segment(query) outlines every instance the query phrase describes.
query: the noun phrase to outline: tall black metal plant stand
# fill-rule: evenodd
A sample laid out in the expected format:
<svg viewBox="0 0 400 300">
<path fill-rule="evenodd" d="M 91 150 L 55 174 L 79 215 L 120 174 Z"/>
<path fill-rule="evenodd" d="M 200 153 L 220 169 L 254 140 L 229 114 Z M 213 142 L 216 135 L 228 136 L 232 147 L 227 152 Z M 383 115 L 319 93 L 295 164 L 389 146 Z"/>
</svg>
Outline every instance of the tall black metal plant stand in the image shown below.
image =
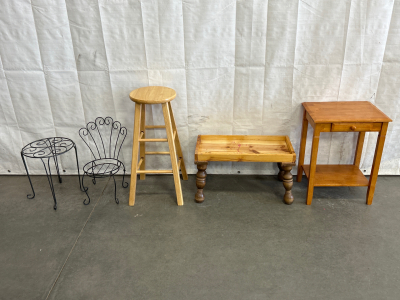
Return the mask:
<svg viewBox="0 0 400 300">
<path fill-rule="evenodd" d="M 52 194 L 54 201 L 54 210 L 58 209 L 57 208 L 57 204 L 51 172 L 50 164 L 50 160 L 53 159 L 55 164 L 59 182 L 62 183 L 62 181 L 59 170 L 58 160 L 58 156 L 63 154 L 74 148 L 75 152 L 77 166 L 78 172 L 78 178 L 81 191 L 85 191 L 82 186 L 80 177 L 79 168 L 78 156 L 76 146 L 74 142 L 70 139 L 62 137 L 51 137 L 34 141 L 30 143 L 23 147 L 21 151 L 21 157 L 29 180 L 33 194 L 28 194 L 27 198 L 32 200 L 35 196 L 35 192 L 31 180 L 25 159 L 25 157 L 30 158 L 39 158 L 42 162 L 45 170 Z"/>
<path fill-rule="evenodd" d="M 88 188 L 84 186 L 84 180 L 85 176 L 92 178 L 93 184 L 96 184 L 96 178 L 113 177 L 114 185 L 114 194 L 115 202 L 119 205 L 119 201 L 116 195 L 116 183 L 114 175 L 123 169 L 122 187 L 125 188 L 129 185 L 125 180 L 125 172 L 126 170 L 124 164 L 118 159 L 121 148 L 127 134 L 127 129 L 121 125 L 120 121 L 115 121 L 110 117 L 103 118 L 101 117 L 97 117 L 94 122 L 89 122 L 86 127 L 79 130 L 79 134 L 90 150 L 94 158 L 95 159 L 85 164 L 83 168 L 84 173 L 82 177 L 82 186 L 87 196 L 88 200 L 84 199 L 83 203 L 87 206 L 90 202 L 90 198 L 87 192 Z"/>
</svg>

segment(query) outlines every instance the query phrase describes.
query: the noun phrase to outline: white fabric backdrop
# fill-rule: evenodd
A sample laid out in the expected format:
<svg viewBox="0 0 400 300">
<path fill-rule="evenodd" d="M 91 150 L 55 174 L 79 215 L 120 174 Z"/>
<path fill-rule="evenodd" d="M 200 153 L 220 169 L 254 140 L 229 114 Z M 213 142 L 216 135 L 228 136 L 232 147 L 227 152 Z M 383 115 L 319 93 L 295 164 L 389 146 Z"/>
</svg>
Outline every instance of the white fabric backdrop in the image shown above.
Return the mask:
<svg viewBox="0 0 400 300">
<path fill-rule="evenodd" d="M 78 130 L 97 116 L 111 116 L 128 128 L 128 136 L 124 145 L 122 159 L 130 170 L 134 105 L 127 96 L 132 89 L 149 85 L 161 85 L 175 88 L 178 97 L 172 103 L 189 174 L 195 173 L 194 152 L 197 134 L 250 134 L 289 135 L 298 153 L 302 112 L 301 101 L 330 101 L 369 100 L 394 120 L 390 125 L 379 174 L 399 174 L 400 96 L 400 0 L 245 0 L 31 0 L 2 0 L 0 6 L 0 174 L 24 174 L 19 152 L 24 145 L 38 138 L 53 136 L 67 136 L 77 143 L 81 166 L 90 159 L 90 153 L 78 135 Z M 352 163 L 357 136 L 353 133 L 323 133 L 321 139 L 318 163 Z M 208 173 L 244 173 L 271 174 L 277 171 L 273 164 L 237 163 L 211 163 Z M 367 134 L 361 168 L 369 173 L 375 148 L 376 134 Z M 73 152 L 61 156 L 62 169 L 68 174 L 76 174 Z M 162 124 L 161 108 L 148 106 L 148 124 Z M 169 158 L 149 157 L 148 166 L 154 168 L 161 163 L 170 164 Z M 32 174 L 45 174 L 40 162 L 28 160 Z"/>
</svg>

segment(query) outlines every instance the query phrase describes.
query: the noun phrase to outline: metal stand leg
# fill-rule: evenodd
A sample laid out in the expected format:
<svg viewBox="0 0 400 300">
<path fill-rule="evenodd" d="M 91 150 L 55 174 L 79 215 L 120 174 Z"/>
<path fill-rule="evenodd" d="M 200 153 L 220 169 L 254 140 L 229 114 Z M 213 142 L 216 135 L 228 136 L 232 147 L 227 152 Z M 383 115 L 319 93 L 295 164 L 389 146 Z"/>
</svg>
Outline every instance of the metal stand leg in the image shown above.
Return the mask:
<svg viewBox="0 0 400 300">
<path fill-rule="evenodd" d="M 84 173 L 82 177 L 82 185 L 83 189 L 85 192 L 88 198 L 88 202 L 86 199 L 84 199 L 83 204 L 86 205 L 90 204 L 90 198 L 87 191 L 88 191 L 88 188 L 86 187 L 84 187 L 84 178 L 86 174 Z"/>
<path fill-rule="evenodd" d="M 114 191 L 115 197 L 115 201 L 118 205 L 119 203 L 119 201 L 117 197 L 116 196 L 116 182 L 115 177 L 116 176 L 112 175 L 114 182 L 114 186 L 115 190 Z"/>
<path fill-rule="evenodd" d="M 56 168 L 57 173 L 58 177 L 60 183 L 62 183 L 62 181 L 59 170 L 57 155 L 55 153 L 53 157 Z"/>
<path fill-rule="evenodd" d="M 29 180 L 33 194 L 33 197 L 32 194 L 28 194 L 27 197 L 29 199 L 33 199 L 35 197 L 35 193 L 33 187 L 30 177 L 27 166 L 25 161 L 24 156 L 21 151 L 21 157 L 23 161 L 24 166 Z"/>
<path fill-rule="evenodd" d="M 126 172 L 125 167 L 122 163 L 123 169 L 123 173 L 124 171 L 122 181 L 122 186 L 123 188 L 127 188 L 128 187 L 128 183 L 126 182 L 125 181 L 125 174 Z"/>
<path fill-rule="evenodd" d="M 83 193 L 85 191 L 82 186 L 81 181 L 79 167 L 78 157 L 77 150 L 77 149 L 75 145 L 74 147 L 76 158 L 77 165 L 78 177 L 80 188 L 80 189 Z"/>
<path fill-rule="evenodd" d="M 41 160 L 44 166 L 46 173 L 47 177 L 50 187 L 53 197 L 54 201 L 54 205 L 53 207 L 55 211 L 57 208 L 57 202 L 56 200 L 54 188 L 52 180 L 50 165 L 50 158 L 47 158 L 47 168 L 43 158 L 41 158 Z"/>
</svg>

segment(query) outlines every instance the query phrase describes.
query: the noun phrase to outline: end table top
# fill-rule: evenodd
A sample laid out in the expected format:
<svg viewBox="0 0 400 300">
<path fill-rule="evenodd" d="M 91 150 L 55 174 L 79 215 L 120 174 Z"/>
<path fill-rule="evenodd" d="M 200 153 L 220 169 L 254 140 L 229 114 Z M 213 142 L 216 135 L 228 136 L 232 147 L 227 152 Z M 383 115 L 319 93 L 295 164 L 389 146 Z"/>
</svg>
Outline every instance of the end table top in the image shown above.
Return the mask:
<svg viewBox="0 0 400 300">
<path fill-rule="evenodd" d="M 236 162 L 240 161 L 247 162 L 271 162 L 294 163 L 296 160 L 296 155 L 288 136 L 274 136 L 252 135 L 199 135 L 197 141 L 195 153 L 195 162 L 202 161 L 202 162 L 215 161 L 232 161 Z"/>
<path fill-rule="evenodd" d="M 367 101 L 338 101 L 336 102 L 302 102 L 303 106 L 315 123 L 349 122 L 391 122 L 392 120 L 374 105 Z"/>
</svg>

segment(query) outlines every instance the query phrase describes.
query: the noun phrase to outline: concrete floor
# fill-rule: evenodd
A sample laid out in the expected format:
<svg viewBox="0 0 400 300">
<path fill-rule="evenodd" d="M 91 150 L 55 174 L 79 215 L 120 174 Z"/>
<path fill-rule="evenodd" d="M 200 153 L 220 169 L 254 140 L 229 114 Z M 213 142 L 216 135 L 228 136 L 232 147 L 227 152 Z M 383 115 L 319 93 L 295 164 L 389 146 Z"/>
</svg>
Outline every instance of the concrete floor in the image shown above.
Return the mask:
<svg viewBox="0 0 400 300">
<path fill-rule="evenodd" d="M 148 176 L 146 180 L 138 182 L 137 201 L 134 207 L 128 207 L 128 189 L 122 189 L 119 176 L 117 194 L 121 204 L 114 203 L 114 182 L 104 179 L 88 186 L 93 203 L 87 206 L 81 204 L 86 195 L 79 190 L 77 176 L 63 176 L 63 184 L 55 183 L 55 190 L 58 200 L 58 210 L 54 212 L 51 193 L 45 176 L 33 176 L 33 183 L 36 190 L 36 199 L 28 200 L 25 195 L 31 191 L 25 176 L 0 176 L 0 299 L 7 299 L 277 299 L 400 299 L 400 207 L 399 203 L 400 177 L 379 176 L 373 206 L 365 205 L 366 188 L 316 188 L 312 206 L 305 205 L 307 179 L 294 184 L 293 193 L 296 201 L 290 207 L 282 203 L 283 187 L 273 176 L 209 175 L 205 191 L 206 201 L 202 204 L 194 203 L 195 175 L 183 183 L 184 207 L 177 207 L 172 176 L 159 176 Z"/>
</svg>

